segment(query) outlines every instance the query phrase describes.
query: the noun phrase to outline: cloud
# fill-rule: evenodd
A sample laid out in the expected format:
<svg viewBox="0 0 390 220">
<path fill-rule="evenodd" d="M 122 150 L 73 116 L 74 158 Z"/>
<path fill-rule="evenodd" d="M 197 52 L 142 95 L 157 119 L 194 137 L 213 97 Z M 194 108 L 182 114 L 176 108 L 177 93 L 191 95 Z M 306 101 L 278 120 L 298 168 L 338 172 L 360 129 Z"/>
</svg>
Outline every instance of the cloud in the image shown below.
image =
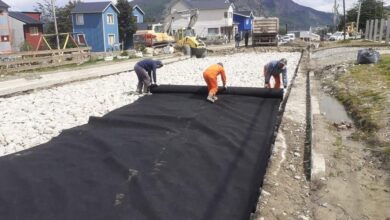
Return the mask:
<svg viewBox="0 0 390 220">
<path fill-rule="evenodd" d="M 299 4 L 313 8 L 320 11 L 332 12 L 334 4 L 334 0 L 314 0 L 316 1 L 310 0 L 292 0 L 295 2 Z M 356 4 L 357 4 L 358 0 L 345 0 L 346 6 L 346 10 L 347 10 L 351 8 Z M 343 1 L 341 0 L 336 0 L 339 5 L 339 10 L 341 13 L 343 5 Z M 389 5 L 390 4 L 390 0 L 386 0 L 384 1 L 385 5 Z"/>
</svg>

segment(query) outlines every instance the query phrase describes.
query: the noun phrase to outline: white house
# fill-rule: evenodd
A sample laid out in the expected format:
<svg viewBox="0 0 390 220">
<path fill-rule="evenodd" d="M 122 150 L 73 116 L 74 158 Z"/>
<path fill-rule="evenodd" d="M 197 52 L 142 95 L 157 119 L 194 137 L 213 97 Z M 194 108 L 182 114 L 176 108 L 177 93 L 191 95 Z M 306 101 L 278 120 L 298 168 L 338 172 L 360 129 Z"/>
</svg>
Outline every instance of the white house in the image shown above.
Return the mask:
<svg viewBox="0 0 390 220">
<path fill-rule="evenodd" d="M 199 9 L 199 16 L 197 21 L 193 28 L 194 28 L 196 34 L 201 37 L 204 37 L 212 35 L 222 35 L 233 36 L 235 27 L 233 21 L 233 13 L 234 5 L 227 0 L 213 0 L 207 1 L 191 0 L 180 0 L 173 5 L 170 9 L 172 13 L 174 10 L 178 11 L 182 11 L 190 9 Z M 189 22 L 189 17 L 185 17 L 183 18 L 177 19 L 172 22 L 172 30 L 174 31 L 182 28 L 186 28 Z"/>
</svg>

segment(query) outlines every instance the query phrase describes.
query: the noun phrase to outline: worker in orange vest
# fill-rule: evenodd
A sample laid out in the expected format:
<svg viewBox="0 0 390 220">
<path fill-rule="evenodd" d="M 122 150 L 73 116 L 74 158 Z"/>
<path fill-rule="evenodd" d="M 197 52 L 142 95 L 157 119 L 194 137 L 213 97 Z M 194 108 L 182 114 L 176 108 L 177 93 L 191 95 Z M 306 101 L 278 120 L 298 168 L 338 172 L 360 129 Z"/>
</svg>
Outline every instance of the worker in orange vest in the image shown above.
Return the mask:
<svg viewBox="0 0 390 220">
<path fill-rule="evenodd" d="M 205 81 L 206 81 L 208 89 L 208 95 L 207 100 L 213 103 L 218 99 L 216 95 L 218 91 L 217 76 L 221 75 L 223 86 L 226 91 L 226 77 L 224 68 L 222 63 L 218 63 L 210 66 L 204 71 L 203 76 Z"/>
</svg>

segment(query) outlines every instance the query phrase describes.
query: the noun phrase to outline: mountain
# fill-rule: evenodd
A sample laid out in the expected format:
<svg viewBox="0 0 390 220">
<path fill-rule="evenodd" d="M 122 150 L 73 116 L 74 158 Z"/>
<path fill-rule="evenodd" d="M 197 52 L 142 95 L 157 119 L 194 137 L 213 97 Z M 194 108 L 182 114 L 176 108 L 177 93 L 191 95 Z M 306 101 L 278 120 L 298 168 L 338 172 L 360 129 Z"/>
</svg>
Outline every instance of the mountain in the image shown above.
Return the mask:
<svg viewBox="0 0 390 220">
<path fill-rule="evenodd" d="M 332 24 L 333 16 L 331 13 L 322 12 L 296 3 L 291 0 L 231 0 L 236 6 L 236 10 L 252 10 L 256 16 L 275 16 L 280 18 L 280 24 L 282 28 L 287 24 L 289 30 L 307 30 L 311 26 L 323 26 Z M 177 0 L 134 0 L 131 4 L 138 4 L 145 12 L 148 19 L 160 20 L 170 5 Z M 215 1 L 213 0 L 197 0 L 200 1 Z"/>
</svg>

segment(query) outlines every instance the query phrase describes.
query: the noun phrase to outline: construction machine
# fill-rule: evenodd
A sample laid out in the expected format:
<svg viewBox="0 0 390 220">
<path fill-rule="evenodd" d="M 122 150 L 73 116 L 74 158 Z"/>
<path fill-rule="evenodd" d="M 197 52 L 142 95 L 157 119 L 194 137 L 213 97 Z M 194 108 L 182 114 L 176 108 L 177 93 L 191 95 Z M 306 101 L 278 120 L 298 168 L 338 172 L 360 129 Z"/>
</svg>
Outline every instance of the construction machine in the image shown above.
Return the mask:
<svg viewBox="0 0 390 220">
<path fill-rule="evenodd" d="M 174 36 L 176 42 L 176 46 L 183 48 L 185 54 L 192 56 L 196 56 L 198 58 L 202 58 L 207 55 L 207 51 L 205 43 L 198 38 L 195 33 L 193 27 L 197 21 L 199 14 L 199 9 L 188 9 L 190 10 L 178 11 L 172 11 L 170 15 L 166 18 L 165 23 L 165 31 L 169 34 Z M 172 23 L 179 18 L 189 18 L 189 24 L 185 27 L 179 28 L 175 30 L 172 29 Z"/>
<path fill-rule="evenodd" d="M 163 24 L 159 23 L 155 24 L 147 24 L 146 27 L 143 27 L 136 31 L 137 32 L 133 35 L 133 39 L 135 47 L 141 46 L 152 47 L 163 47 L 171 43 L 174 43 L 175 41 L 174 37 L 171 36 L 165 32 L 164 33 L 164 28 Z"/>
<path fill-rule="evenodd" d="M 260 46 L 264 45 L 271 46 L 277 46 L 278 42 L 277 37 L 279 29 L 279 18 L 275 17 L 255 17 L 253 20 L 252 41 L 252 45 L 255 46 L 260 45 Z"/>
</svg>

